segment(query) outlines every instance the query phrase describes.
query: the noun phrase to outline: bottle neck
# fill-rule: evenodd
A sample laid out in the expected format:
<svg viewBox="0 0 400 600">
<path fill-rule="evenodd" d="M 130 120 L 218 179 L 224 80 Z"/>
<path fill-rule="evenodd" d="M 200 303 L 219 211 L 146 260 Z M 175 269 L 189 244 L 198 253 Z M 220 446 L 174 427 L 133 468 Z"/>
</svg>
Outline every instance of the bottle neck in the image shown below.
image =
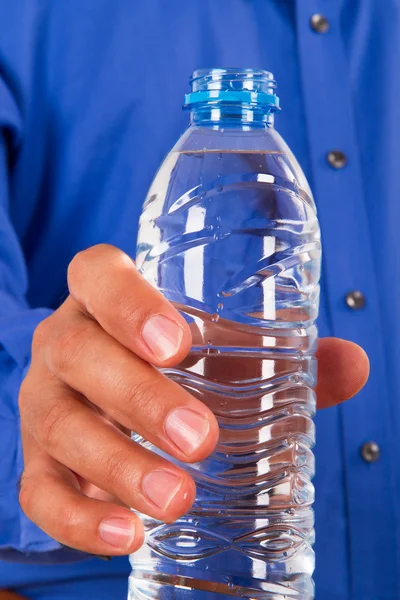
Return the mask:
<svg viewBox="0 0 400 600">
<path fill-rule="evenodd" d="M 258 106 L 252 107 L 240 104 L 213 104 L 205 103 L 192 106 L 190 113 L 190 117 L 191 123 L 200 126 L 218 128 L 232 128 L 237 127 L 242 128 L 262 128 L 274 126 L 274 112 L 267 107 Z"/>
</svg>

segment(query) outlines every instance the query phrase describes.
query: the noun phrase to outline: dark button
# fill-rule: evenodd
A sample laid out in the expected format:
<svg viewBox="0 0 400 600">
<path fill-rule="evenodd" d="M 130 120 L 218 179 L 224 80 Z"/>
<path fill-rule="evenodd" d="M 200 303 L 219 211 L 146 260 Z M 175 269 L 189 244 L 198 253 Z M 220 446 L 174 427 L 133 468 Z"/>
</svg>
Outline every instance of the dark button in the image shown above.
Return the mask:
<svg viewBox="0 0 400 600">
<path fill-rule="evenodd" d="M 363 460 L 370 463 L 378 461 L 380 457 L 380 449 L 377 443 L 373 441 L 370 441 L 365 443 L 361 446 L 360 453 Z"/>
<path fill-rule="evenodd" d="M 330 26 L 329 22 L 326 17 L 325 17 L 321 14 L 316 13 L 311 16 L 310 23 L 311 27 L 315 32 L 320 33 L 325 33 L 329 30 Z"/>
<path fill-rule="evenodd" d="M 344 167 L 347 163 L 347 158 L 345 154 L 341 151 L 339 150 L 331 150 L 327 155 L 327 160 L 329 165 L 336 169 L 340 169 Z"/>
<path fill-rule="evenodd" d="M 366 301 L 364 294 L 360 291 L 359 290 L 355 290 L 348 293 L 345 298 L 346 305 L 353 310 L 359 310 L 365 307 Z"/>
</svg>

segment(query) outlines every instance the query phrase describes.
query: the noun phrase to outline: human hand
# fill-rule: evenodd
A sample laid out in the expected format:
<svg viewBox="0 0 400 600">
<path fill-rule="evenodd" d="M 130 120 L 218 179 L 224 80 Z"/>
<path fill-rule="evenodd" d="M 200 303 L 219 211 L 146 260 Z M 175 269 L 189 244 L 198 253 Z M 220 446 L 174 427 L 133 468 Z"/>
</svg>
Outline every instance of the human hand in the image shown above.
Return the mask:
<svg viewBox="0 0 400 600">
<path fill-rule="evenodd" d="M 129 506 L 154 518 L 171 522 L 188 511 L 195 497 L 195 486 L 190 476 L 175 465 L 130 440 L 121 429 L 134 430 L 157 447 L 183 462 L 197 462 L 212 452 L 218 437 L 218 425 L 211 411 L 177 384 L 169 380 L 154 367 L 167 367 L 181 362 L 191 346 L 191 333 L 186 322 L 166 299 L 140 276 L 133 263 L 124 253 L 111 246 L 99 245 L 77 255 L 69 266 L 68 277 L 70 295 L 60 308 L 36 328 L 33 342 L 31 367 L 22 385 L 19 399 L 25 468 L 21 483 L 20 503 L 27 516 L 47 533 L 65 545 L 98 555 L 120 555 L 134 552 L 144 541 L 143 527 L 137 515 L 128 510 Z M 322 408 L 350 397 L 362 387 L 368 375 L 368 360 L 359 346 L 340 340 L 322 339 L 318 353 L 319 364 L 318 403 Z"/>
<path fill-rule="evenodd" d="M 139 518 L 124 506 L 130 506 L 157 519 L 171 522 L 189 510 L 195 496 L 195 485 L 190 476 L 176 466 L 132 441 L 116 424 L 127 430 L 133 429 L 161 449 L 182 461 L 191 462 L 202 460 L 213 450 L 218 438 L 218 425 L 211 411 L 177 384 L 168 379 L 152 366 L 168 366 L 180 362 L 191 346 L 190 328 L 174 307 L 142 278 L 127 255 L 111 246 L 99 245 L 77 255 L 69 265 L 68 280 L 70 294 L 61 307 L 39 325 L 34 334 L 31 367 L 22 385 L 19 399 L 25 468 L 21 483 L 20 503 L 28 517 L 54 538 L 66 545 L 95 554 L 125 554 L 138 548 L 144 539 L 143 528 Z"/>
</svg>

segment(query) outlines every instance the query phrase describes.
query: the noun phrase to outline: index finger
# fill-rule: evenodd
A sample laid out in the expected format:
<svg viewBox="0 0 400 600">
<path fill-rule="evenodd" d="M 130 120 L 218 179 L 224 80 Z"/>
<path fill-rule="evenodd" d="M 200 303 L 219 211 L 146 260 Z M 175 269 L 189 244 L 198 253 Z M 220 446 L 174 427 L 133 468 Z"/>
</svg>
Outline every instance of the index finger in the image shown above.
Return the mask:
<svg viewBox="0 0 400 600">
<path fill-rule="evenodd" d="M 154 289 L 139 273 L 132 259 L 122 251 L 112 246 L 103 244 L 88 249 L 76 255 L 69 265 L 68 274 L 68 283 L 71 296 L 100 324 L 103 329 L 123 345 L 145 360 L 157 366 L 169 366 L 179 363 L 187 354 L 191 345 L 191 333 L 186 321 L 158 290 Z"/>
</svg>

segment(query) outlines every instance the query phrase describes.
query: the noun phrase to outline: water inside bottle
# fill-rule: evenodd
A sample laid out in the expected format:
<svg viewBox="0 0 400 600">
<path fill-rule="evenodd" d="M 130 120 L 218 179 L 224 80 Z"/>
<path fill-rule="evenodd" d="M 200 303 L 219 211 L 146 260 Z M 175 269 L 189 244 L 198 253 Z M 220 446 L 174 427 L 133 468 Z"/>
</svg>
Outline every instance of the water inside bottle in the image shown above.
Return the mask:
<svg viewBox="0 0 400 600">
<path fill-rule="evenodd" d="M 220 427 L 219 444 L 211 457 L 197 465 L 181 465 L 194 476 L 198 493 L 192 510 L 174 524 L 164 524 L 142 515 L 147 532 L 146 545 L 133 556 L 129 599 L 221 600 L 226 597 L 309 600 L 313 598 L 313 488 L 312 484 L 314 429 L 312 418 L 315 408 L 315 360 L 316 332 L 314 321 L 317 313 L 320 246 L 314 203 L 293 177 L 284 152 L 214 151 L 171 152 L 151 187 L 141 221 L 137 262 L 143 275 L 169 298 L 187 319 L 193 334 L 192 352 L 180 365 L 163 372 L 209 406 L 217 416 Z M 136 435 L 136 440 L 160 454 L 161 452 Z"/>
</svg>

